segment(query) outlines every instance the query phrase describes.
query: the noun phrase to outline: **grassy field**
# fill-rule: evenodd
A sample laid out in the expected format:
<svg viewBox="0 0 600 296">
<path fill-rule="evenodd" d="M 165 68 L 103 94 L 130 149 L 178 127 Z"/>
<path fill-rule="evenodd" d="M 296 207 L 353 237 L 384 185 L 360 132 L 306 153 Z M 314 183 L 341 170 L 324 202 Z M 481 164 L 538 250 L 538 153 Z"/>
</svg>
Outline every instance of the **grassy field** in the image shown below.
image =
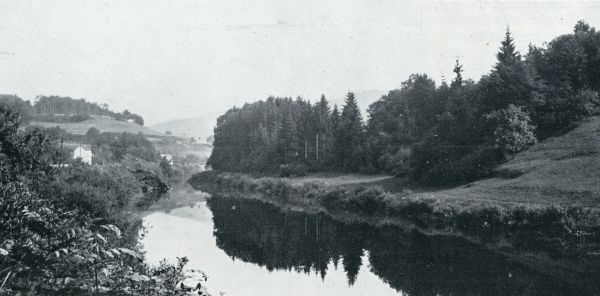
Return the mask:
<svg viewBox="0 0 600 296">
<path fill-rule="evenodd" d="M 136 134 L 141 133 L 150 136 L 162 136 L 164 134 L 150 128 L 132 123 L 105 118 L 93 118 L 82 122 L 66 123 L 44 122 L 35 121 L 30 124 L 47 128 L 59 127 L 69 133 L 79 135 L 85 135 L 88 130 L 92 127 L 98 128 L 101 132 L 106 132 L 121 133 L 126 132 Z"/>
<path fill-rule="evenodd" d="M 600 207 L 600 117 L 594 117 L 584 121 L 575 129 L 561 136 L 546 140 L 517 155 L 511 160 L 497 168 L 501 175 L 506 176 L 482 180 L 463 186 L 446 190 L 419 193 L 415 195 L 460 203 L 470 203 L 474 201 L 492 201 L 500 203 L 518 203 L 546 205 L 561 205 L 591 207 L 596 208 Z"/>
</svg>

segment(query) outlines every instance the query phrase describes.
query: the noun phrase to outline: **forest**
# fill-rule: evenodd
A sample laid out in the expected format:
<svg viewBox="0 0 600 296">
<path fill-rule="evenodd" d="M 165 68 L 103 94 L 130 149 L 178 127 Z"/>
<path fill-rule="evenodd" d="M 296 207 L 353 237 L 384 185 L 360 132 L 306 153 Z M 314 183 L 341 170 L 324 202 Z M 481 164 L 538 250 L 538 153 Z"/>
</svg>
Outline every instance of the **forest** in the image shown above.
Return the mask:
<svg viewBox="0 0 600 296">
<path fill-rule="evenodd" d="M 600 113 L 600 32 L 582 20 L 575 25 L 572 33 L 559 36 L 542 46 L 529 45 L 527 53 L 517 52 L 511 32 L 507 29 L 496 56 L 497 60 L 490 72 L 476 81 L 462 78 L 463 66 L 458 59 L 453 70 L 455 74 L 450 82 L 444 81 L 439 85 L 427 74 L 413 74 L 396 89 L 392 90 L 369 106 L 366 119 L 361 113 L 353 93 L 348 93 L 342 106 L 332 106 L 324 95 L 314 104 L 302 98 L 274 97 L 230 109 L 218 118 L 214 133 L 214 149 L 206 165 L 216 170 L 286 176 L 324 171 L 374 173 L 386 173 L 409 178 L 420 183 L 431 185 L 461 184 L 492 175 L 495 166 L 539 141 L 565 132 L 575 127 L 580 119 Z"/>
<path fill-rule="evenodd" d="M 89 102 L 84 99 L 73 99 L 69 97 L 53 96 L 38 96 L 33 104 L 20 98 L 15 95 L 0 95 L 0 107 L 9 110 L 14 110 L 18 111 L 24 121 L 34 120 L 52 122 L 76 122 L 90 119 L 90 116 L 107 116 L 122 121 L 132 120 L 137 124 L 144 125 L 144 119 L 139 115 L 126 110 L 120 113 L 110 110 L 107 104 L 100 105 L 93 102 Z"/>
</svg>

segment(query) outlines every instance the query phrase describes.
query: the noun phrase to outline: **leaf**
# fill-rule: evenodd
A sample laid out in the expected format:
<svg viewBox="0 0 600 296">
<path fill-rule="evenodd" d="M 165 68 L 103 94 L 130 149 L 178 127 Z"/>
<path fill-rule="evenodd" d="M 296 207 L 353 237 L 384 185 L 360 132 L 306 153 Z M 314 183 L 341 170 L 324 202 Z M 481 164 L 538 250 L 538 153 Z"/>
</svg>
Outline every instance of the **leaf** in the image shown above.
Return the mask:
<svg viewBox="0 0 600 296">
<path fill-rule="evenodd" d="M 97 232 L 96 237 L 100 239 L 105 243 L 107 243 L 106 237 L 105 239 L 101 234 L 98 233 Z"/>
<path fill-rule="evenodd" d="M 119 228 L 117 226 L 110 224 L 105 225 L 99 226 L 102 228 L 113 232 L 119 237 L 121 236 L 121 232 Z"/>
<path fill-rule="evenodd" d="M 141 260 L 142 258 L 142 256 L 138 253 L 132 250 L 125 248 L 119 248 L 118 250 L 133 257 L 137 258 Z"/>
<path fill-rule="evenodd" d="M 150 279 L 149 277 L 145 275 L 141 275 L 137 273 L 133 273 L 135 274 L 124 276 L 127 278 L 133 281 L 138 282 L 143 281 L 143 282 L 151 280 Z"/>
<path fill-rule="evenodd" d="M 68 285 L 69 283 L 73 281 L 73 279 L 69 277 L 65 277 L 64 280 L 64 285 Z"/>
<path fill-rule="evenodd" d="M 9 254 L 9 253 L 6 249 L 0 248 L 0 255 L 4 255 L 5 256 Z"/>
</svg>

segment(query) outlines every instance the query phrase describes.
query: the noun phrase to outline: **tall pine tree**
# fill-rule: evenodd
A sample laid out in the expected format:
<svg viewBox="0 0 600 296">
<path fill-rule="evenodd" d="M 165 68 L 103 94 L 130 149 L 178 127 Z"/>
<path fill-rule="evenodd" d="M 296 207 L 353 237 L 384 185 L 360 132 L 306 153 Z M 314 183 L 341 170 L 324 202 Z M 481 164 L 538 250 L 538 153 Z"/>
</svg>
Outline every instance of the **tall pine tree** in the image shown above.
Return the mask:
<svg viewBox="0 0 600 296">
<path fill-rule="evenodd" d="M 326 159 L 326 155 L 328 155 L 333 144 L 333 135 L 331 118 L 329 105 L 324 95 L 322 95 L 319 102 L 316 103 L 314 109 L 314 122 L 316 127 L 315 144 L 315 159 L 318 166 L 322 165 Z"/>
<path fill-rule="evenodd" d="M 520 53 L 516 50 L 512 36 L 508 28 L 505 37 L 497 54 L 497 62 L 492 72 L 486 77 L 484 76 L 481 81 L 483 88 L 482 106 L 481 111 L 487 113 L 505 108 L 509 105 L 522 106 L 528 109 L 533 101 L 536 89 L 535 74 L 521 59 Z"/>
<path fill-rule="evenodd" d="M 339 124 L 339 142 L 342 146 L 337 148 L 341 156 L 342 169 L 345 171 L 358 171 L 362 164 L 361 161 L 363 157 L 362 153 L 364 150 L 364 139 L 362 117 L 353 93 L 349 92 L 346 97 L 345 104 L 342 111 Z"/>
</svg>

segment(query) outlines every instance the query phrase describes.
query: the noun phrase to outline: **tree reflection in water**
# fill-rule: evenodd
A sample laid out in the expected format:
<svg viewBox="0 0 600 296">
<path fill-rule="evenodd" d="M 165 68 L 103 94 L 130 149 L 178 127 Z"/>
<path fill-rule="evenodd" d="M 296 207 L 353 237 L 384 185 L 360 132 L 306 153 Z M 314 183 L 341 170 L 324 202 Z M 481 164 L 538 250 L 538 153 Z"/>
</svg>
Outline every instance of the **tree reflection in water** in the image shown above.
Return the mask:
<svg viewBox="0 0 600 296">
<path fill-rule="evenodd" d="M 283 211 L 272 205 L 256 200 L 219 197 L 213 197 L 207 203 L 213 214 L 214 232 L 218 246 L 232 258 L 264 266 L 270 271 L 283 269 L 307 273 L 318 273 L 325 281 L 328 263 L 333 262 L 336 268 L 341 264 L 350 285 L 356 281 L 361 264 L 369 264 L 371 271 L 396 290 L 412 295 L 592 295 L 600 293 L 599 261 L 595 258 L 567 260 L 563 258 L 551 258 L 529 251 L 527 256 L 506 248 L 499 252 L 457 237 L 425 235 L 416 231 L 407 231 L 394 226 L 375 227 L 362 223 L 346 224 L 332 219 L 324 214 L 308 214 L 300 212 Z M 361 258 L 368 253 L 368 262 L 362 262 Z"/>
</svg>

